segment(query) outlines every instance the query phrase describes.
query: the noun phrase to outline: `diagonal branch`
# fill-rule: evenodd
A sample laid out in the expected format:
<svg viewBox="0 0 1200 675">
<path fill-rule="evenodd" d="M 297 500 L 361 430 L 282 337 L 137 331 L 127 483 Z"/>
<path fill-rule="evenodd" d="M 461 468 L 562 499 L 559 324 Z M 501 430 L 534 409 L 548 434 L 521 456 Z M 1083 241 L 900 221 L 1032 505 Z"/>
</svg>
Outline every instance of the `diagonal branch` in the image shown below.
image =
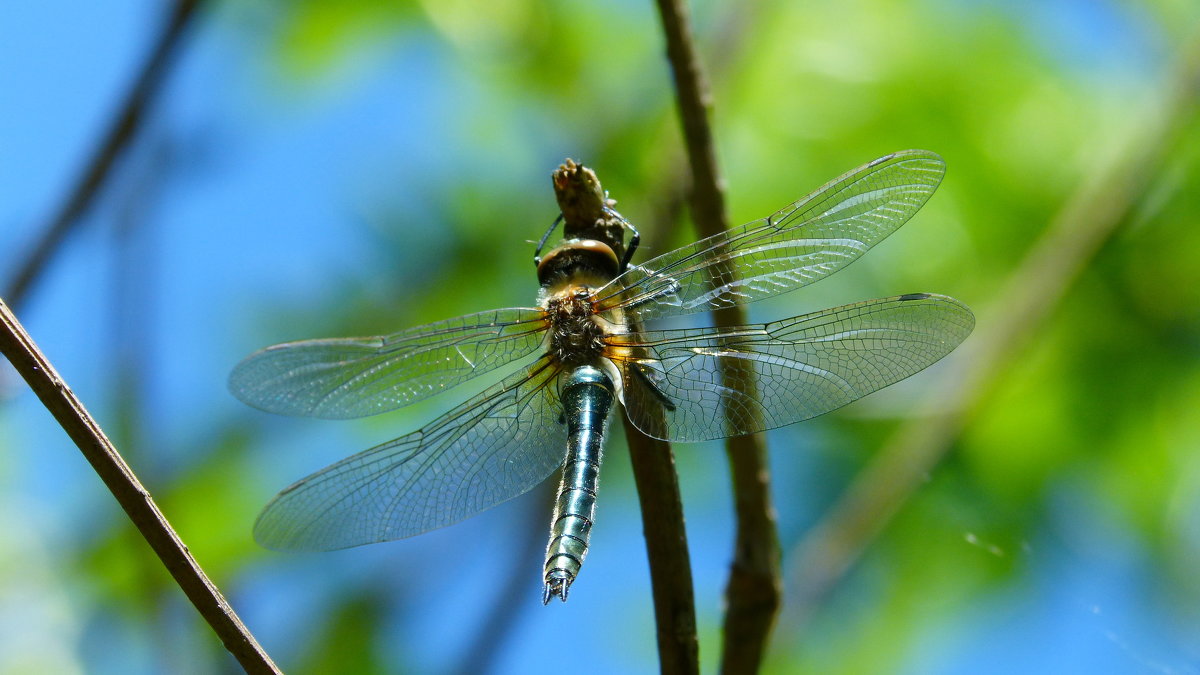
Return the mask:
<svg viewBox="0 0 1200 675">
<path fill-rule="evenodd" d="M 727 609 L 723 634 L 722 672 L 753 672 L 758 669 L 781 601 L 780 549 L 770 494 L 770 480 L 765 443 L 760 435 L 729 438 L 726 444 L 733 482 L 737 522 L 737 532 L 732 569 L 726 591 Z M 684 0 L 657 0 L 665 35 L 667 53 L 674 75 L 680 118 L 692 173 L 690 201 L 692 216 L 702 237 L 712 236 L 728 229 L 723 182 L 718 175 L 712 134 L 707 115 L 711 104 L 708 89 L 694 47 Z M 715 323 L 719 326 L 737 326 L 747 323 L 743 308 L 735 306 L 715 311 Z M 738 374 L 727 372 L 722 376 L 738 378 Z M 753 377 L 740 377 L 740 381 L 753 382 Z"/>
<path fill-rule="evenodd" d="M 1084 183 L 1064 205 L 1049 228 L 1010 277 L 994 306 L 991 320 L 979 320 L 977 335 L 964 346 L 960 369 L 944 381 L 934 400 L 956 402 L 955 409 L 935 418 L 916 418 L 902 427 L 820 523 L 800 544 L 792 568 L 800 593 L 799 617 L 807 617 L 950 449 L 971 416 L 1030 339 L 1057 306 L 1092 257 L 1128 217 L 1171 149 L 1177 145 L 1182 127 L 1195 117 L 1200 100 L 1200 33 L 1183 54 L 1168 102 L 1161 115 Z"/>
<path fill-rule="evenodd" d="M 202 0 L 177 0 L 159 38 L 148 56 L 136 81 L 81 175 L 53 218 L 49 220 L 40 237 L 13 278 L 4 296 L 12 307 L 20 307 L 33 283 L 70 232 L 80 220 L 106 182 L 114 165 L 134 138 L 149 105 L 165 78 L 171 58 L 177 50 L 182 35 Z"/>
<path fill-rule="evenodd" d="M 280 672 L 194 558 L 140 482 L 98 425 L 44 356 L 5 303 L 0 299 L 0 349 L 79 448 L 191 602 L 246 671 L 255 674 Z"/>
</svg>

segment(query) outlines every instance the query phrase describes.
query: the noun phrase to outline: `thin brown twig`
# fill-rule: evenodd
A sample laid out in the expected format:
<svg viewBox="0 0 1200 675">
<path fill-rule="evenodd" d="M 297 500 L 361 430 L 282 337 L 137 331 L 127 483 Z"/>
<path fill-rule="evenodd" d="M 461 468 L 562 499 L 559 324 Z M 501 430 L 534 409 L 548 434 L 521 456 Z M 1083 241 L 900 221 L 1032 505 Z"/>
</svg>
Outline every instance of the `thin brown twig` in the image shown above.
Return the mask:
<svg viewBox="0 0 1200 675">
<path fill-rule="evenodd" d="M 246 671 L 253 674 L 280 672 L 213 583 L 206 575 L 135 475 L 95 421 L 42 353 L 6 304 L 0 299 L 0 349 L 79 448 L 191 602 Z"/>
<path fill-rule="evenodd" d="M 950 449 L 964 427 L 1014 359 L 1055 308 L 1092 257 L 1127 218 L 1176 141 L 1184 124 L 1195 118 L 1200 97 L 1200 38 L 1191 42 L 1180 62 L 1171 96 L 1158 119 L 1148 125 L 1103 167 L 1088 178 L 1064 205 L 1052 223 L 1011 276 L 993 307 L 991 318 L 978 322 L 981 329 L 965 346 L 960 369 L 949 375 L 932 399 L 955 402 L 955 408 L 935 418 L 914 419 L 899 429 L 876 460 L 862 472 L 853 484 L 798 547 L 790 570 L 799 592 L 798 617 L 804 621 Z"/>
<path fill-rule="evenodd" d="M 637 490 L 652 581 L 652 590 L 656 616 L 656 633 L 661 673 L 686 675 L 699 673 L 699 655 L 694 603 L 694 592 L 682 505 L 674 459 L 669 443 L 645 436 L 624 414 L 623 420 Z"/>
<path fill-rule="evenodd" d="M 108 129 L 65 200 L 43 229 L 40 237 L 11 281 L 4 296 L 13 307 L 20 307 L 34 282 L 105 184 L 117 160 L 130 145 L 150 103 L 164 80 L 172 57 L 176 53 L 181 38 L 202 0 L 177 0 L 155 45 L 148 55 L 135 83 L 109 125 Z"/>
<path fill-rule="evenodd" d="M 656 173 L 657 179 L 653 187 L 645 192 L 658 196 L 655 201 L 656 207 L 651 220 L 652 226 L 645 231 L 653 232 L 658 242 L 669 242 L 678 226 L 690 195 L 691 168 L 685 160 L 683 148 L 672 148 L 669 152 L 669 157 L 661 162 L 665 169 Z M 722 5 L 723 14 L 714 22 L 721 27 L 710 41 L 712 54 L 708 62 L 710 79 L 719 82 L 730 70 L 735 69 L 742 54 L 742 46 L 747 36 L 754 33 L 764 10 L 761 5 L 754 3 L 745 5 Z"/>
<path fill-rule="evenodd" d="M 725 443 L 731 468 L 737 520 L 737 530 L 733 563 L 726 591 L 727 608 L 723 630 L 722 671 L 730 674 L 758 671 L 780 605 L 782 592 L 780 550 L 770 492 L 770 477 L 765 444 L 761 435 L 732 437 Z M 724 187 L 717 168 L 712 134 L 708 119 L 709 93 L 693 43 L 686 6 L 683 0 L 657 0 L 666 39 L 667 56 L 673 70 L 679 111 L 692 174 L 690 201 L 692 216 L 702 237 L 712 236 L 728 230 L 728 220 L 724 202 Z M 747 323 L 742 307 L 732 306 L 714 312 L 717 326 L 738 326 Z M 723 376 L 750 382 L 754 379 L 727 372 Z"/>
</svg>

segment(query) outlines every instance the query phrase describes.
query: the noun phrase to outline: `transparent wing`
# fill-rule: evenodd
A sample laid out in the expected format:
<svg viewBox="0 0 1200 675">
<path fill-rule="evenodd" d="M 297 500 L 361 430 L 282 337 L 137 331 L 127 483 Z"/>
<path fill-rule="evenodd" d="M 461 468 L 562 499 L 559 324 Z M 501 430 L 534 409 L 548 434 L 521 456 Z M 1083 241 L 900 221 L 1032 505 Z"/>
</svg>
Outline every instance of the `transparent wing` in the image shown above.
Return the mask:
<svg viewBox="0 0 1200 675">
<path fill-rule="evenodd" d="M 265 507 L 254 526 L 255 539 L 265 547 L 288 550 L 330 550 L 409 537 L 456 522 L 532 489 L 562 464 L 566 450 L 566 426 L 559 423 L 561 409 L 554 383 L 560 367 L 544 357 L 524 372 L 516 374 L 452 410 L 423 429 L 346 458 L 284 489 Z"/>
<path fill-rule="evenodd" d="M 752 222 L 665 254 L 629 270 L 598 293 L 600 312 L 622 307 L 625 323 L 709 310 L 751 302 L 799 288 L 840 270 L 905 223 L 927 200 L 942 180 L 946 166 L 939 156 L 928 151 L 910 150 L 887 155 L 837 178 L 801 200 L 763 220 Z"/>
<path fill-rule="evenodd" d="M 389 336 L 311 340 L 274 345 L 253 354 L 234 367 L 228 385 L 234 395 L 247 404 L 272 413 L 333 419 L 360 417 L 389 411 L 435 394 L 533 352 L 544 340 L 546 321 L 544 311 L 533 308 L 511 308 L 478 313 L 415 327 Z"/>
<path fill-rule="evenodd" d="M 618 359 L 623 371 L 623 398 L 630 420 L 647 435 L 669 441 L 692 442 L 752 433 L 786 425 L 826 413 L 922 370 L 951 352 L 972 330 L 975 318 L 967 307 L 950 297 L 928 294 L 913 294 L 849 305 L 761 325 L 721 329 L 700 329 L 644 332 L 625 337 L 633 356 Z"/>
</svg>

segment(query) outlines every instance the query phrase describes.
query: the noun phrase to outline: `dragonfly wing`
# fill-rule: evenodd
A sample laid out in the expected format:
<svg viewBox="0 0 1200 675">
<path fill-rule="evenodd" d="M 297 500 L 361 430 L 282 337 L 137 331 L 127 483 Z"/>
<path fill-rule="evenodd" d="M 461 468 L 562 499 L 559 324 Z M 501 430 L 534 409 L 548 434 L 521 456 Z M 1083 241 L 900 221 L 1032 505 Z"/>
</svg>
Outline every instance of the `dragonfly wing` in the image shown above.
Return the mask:
<svg viewBox="0 0 1200 675">
<path fill-rule="evenodd" d="M 761 325 L 730 328 L 650 331 L 629 336 L 630 352 L 645 356 L 621 360 L 624 404 L 632 422 L 647 435 L 669 441 L 692 442 L 746 434 L 783 426 L 826 413 L 924 369 L 952 351 L 971 332 L 975 319 L 968 308 L 950 297 L 928 294 L 914 294 L 848 305 Z"/>
<path fill-rule="evenodd" d="M 255 540 L 269 548 L 285 550 L 331 550 L 409 537 L 459 521 L 530 490 L 562 464 L 566 448 L 566 426 L 558 422 L 562 412 L 554 381 L 561 368 L 545 357 L 523 372 L 513 375 L 439 418 L 426 428 L 348 457 L 284 489 L 264 508 L 254 527 Z"/>
<path fill-rule="evenodd" d="M 938 186 L 946 169 L 941 157 L 928 151 L 909 150 L 885 156 L 835 179 L 808 196 L 768 217 L 702 240 L 653 259 L 630 270 L 598 293 L 601 312 L 621 308 L 626 323 L 703 311 L 756 301 L 807 285 L 840 270 L 905 223 L 923 205 Z"/>
<path fill-rule="evenodd" d="M 389 336 L 309 340 L 276 345 L 252 354 L 236 366 L 229 379 L 229 388 L 235 396 L 247 404 L 273 413 L 334 419 L 360 417 L 389 411 L 425 398 L 533 352 L 544 340 L 546 321 L 543 310 L 532 308 L 511 308 L 473 314 L 416 327 Z"/>
</svg>

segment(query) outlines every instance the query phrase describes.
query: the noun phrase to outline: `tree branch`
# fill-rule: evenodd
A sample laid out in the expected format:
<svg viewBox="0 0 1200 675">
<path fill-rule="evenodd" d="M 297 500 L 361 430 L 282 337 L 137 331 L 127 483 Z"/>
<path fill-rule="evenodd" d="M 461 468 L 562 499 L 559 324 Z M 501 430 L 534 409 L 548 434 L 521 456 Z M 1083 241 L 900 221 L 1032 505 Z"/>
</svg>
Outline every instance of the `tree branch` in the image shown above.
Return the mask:
<svg viewBox="0 0 1200 675">
<path fill-rule="evenodd" d="M 0 299 L 0 349 L 79 448 L 191 602 L 246 671 L 253 674 L 280 672 L 196 561 L 143 486 L 98 425 L 44 356 L 5 303 Z"/>
<path fill-rule="evenodd" d="M 136 81 L 81 175 L 53 218 L 48 221 L 40 237 L 13 278 L 4 296 L 13 307 L 20 307 L 34 281 L 46 266 L 58 248 L 81 218 L 105 183 L 116 161 L 130 145 L 149 105 L 164 80 L 170 62 L 191 19 L 202 0 L 177 0 L 159 38 L 147 58 Z"/>
<path fill-rule="evenodd" d="M 1180 62 L 1170 101 L 1162 108 L 1162 114 L 1085 181 L 1060 210 L 1050 226 L 1009 279 L 987 320 L 979 321 L 975 337 L 967 343 L 957 371 L 950 374 L 932 400 L 954 402 L 955 408 L 935 418 L 914 418 L 897 431 L 875 461 L 865 469 L 817 527 L 800 543 L 791 569 L 800 593 L 799 616 L 806 619 L 884 526 L 947 453 L 969 419 L 1012 362 L 1061 301 L 1083 268 L 1126 218 L 1180 136 L 1181 127 L 1194 118 L 1200 98 L 1200 39 L 1192 42 Z"/>
<path fill-rule="evenodd" d="M 630 421 L 628 415 L 622 415 L 638 494 L 651 575 L 661 673 L 667 674 L 694 674 L 699 672 L 699 655 L 694 604 L 694 592 L 681 497 L 670 444 L 644 435 Z"/>
<path fill-rule="evenodd" d="M 731 468 L 737 520 L 737 531 L 732 568 L 726 591 L 727 608 L 723 636 L 722 671 L 730 673 L 753 672 L 758 669 L 781 601 L 780 549 L 770 494 L 770 480 L 765 443 L 760 435 L 730 438 L 725 442 Z M 718 172 L 708 114 L 711 104 L 708 90 L 693 44 L 685 3 L 681 0 L 657 0 L 665 34 L 667 55 L 674 75 L 679 112 L 692 174 L 690 201 L 693 219 L 702 237 L 712 236 L 729 229 L 724 200 L 724 186 Z M 734 306 L 715 311 L 715 324 L 723 327 L 747 324 L 744 308 Z M 722 377 L 753 383 L 753 378 L 726 371 Z"/>
</svg>

